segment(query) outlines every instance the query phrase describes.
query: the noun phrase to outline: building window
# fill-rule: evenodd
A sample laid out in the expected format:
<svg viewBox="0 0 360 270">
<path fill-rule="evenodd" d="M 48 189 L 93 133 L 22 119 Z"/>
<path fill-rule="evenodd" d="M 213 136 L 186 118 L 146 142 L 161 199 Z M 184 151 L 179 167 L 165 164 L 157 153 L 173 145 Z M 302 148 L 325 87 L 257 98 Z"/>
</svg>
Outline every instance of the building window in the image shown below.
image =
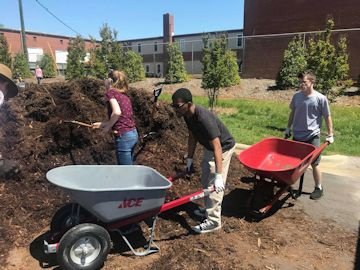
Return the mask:
<svg viewBox="0 0 360 270">
<path fill-rule="evenodd" d="M 242 47 L 243 45 L 243 35 L 242 34 L 238 34 L 237 37 L 237 47 Z"/>
<path fill-rule="evenodd" d="M 180 39 L 180 49 L 182 52 L 185 51 L 185 39 Z"/>
<path fill-rule="evenodd" d="M 150 71 L 150 66 L 148 65 L 145 66 L 146 72 L 147 73 L 151 72 Z"/>
<path fill-rule="evenodd" d="M 138 47 L 138 53 L 141 53 L 141 44 L 139 42 Z"/>
<path fill-rule="evenodd" d="M 154 44 L 154 51 L 157 52 L 158 50 L 158 45 L 156 41 Z"/>
<path fill-rule="evenodd" d="M 160 74 L 161 72 L 161 65 L 159 64 L 157 64 L 157 74 Z"/>
<path fill-rule="evenodd" d="M 37 41 L 37 37 L 35 36 L 33 36 L 33 41 Z"/>
<path fill-rule="evenodd" d="M 63 44 L 63 40 L 61 38 L 60 40 L 60 44 Z"/>
</svg>

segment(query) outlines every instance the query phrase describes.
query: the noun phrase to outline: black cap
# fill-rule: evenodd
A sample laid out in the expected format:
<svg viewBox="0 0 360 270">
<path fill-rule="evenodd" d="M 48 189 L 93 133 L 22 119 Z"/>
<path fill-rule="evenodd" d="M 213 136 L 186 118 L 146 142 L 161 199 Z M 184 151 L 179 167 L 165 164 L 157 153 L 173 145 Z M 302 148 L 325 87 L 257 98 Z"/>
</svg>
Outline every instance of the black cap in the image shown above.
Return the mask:
<svg viewBox="0 0 360 270">
<path fill-rule="evenodd" d="M 186 103 L 191 102 L 192 102 L 192 95 L 189 89 L 185 88 L 179 88 L 181 89 L 177 89 L 172 96 L 172 100 L 174 101 L 178 99 L 182 99 L 181 100 Z"/>
</svg>

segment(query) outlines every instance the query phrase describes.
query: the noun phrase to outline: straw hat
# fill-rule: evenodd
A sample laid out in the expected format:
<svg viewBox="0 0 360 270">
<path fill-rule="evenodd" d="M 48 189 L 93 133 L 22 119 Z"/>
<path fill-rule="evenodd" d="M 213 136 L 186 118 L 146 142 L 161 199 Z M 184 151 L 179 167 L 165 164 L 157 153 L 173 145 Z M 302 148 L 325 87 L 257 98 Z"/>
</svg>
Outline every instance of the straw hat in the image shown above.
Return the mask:
<svg viewBox="0 0 360 270">
<path fill-rule="evenodd" d="M 7 92 L 5 97 L 7 98 L 11 98 L 17 95 L 18 93 L 18 88 L 14 81 L 10 78 L 12 78 L 12 73 L 10 69 L 6 66 L 4 64 L 0 64 L 0 79 L 5 81 L 8 82 L 7 87 Z"/>
</svg>

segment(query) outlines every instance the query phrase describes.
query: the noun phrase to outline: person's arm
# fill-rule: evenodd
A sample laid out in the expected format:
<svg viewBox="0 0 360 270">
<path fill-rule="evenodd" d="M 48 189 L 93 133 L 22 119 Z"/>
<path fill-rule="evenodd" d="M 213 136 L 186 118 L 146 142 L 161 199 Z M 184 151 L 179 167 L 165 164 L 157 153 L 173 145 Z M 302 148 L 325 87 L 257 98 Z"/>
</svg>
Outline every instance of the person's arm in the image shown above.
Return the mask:
<svg viewBox="0 0 360 270">
<path fill-rule="evenodd" d="M 287 126 L 288 129 L 291 129 L 293 123 L 294 115 L 294 110 L 291 110 L 291 111 L 289 115 Z"/>
<path fill-rule="evenodd" d="M 333 125 L 331 116 L 329 115 L 328 117 L 324 117 L 327 128 L 327 135 L 329 136 L 333 136 Z"/>
<path fill-rule="evenodd" d="M 214 150 L 215 169 L 216 170 L 215 173 L 218 174 L 222 174 L 222 150 L 221 143 L 219 137 L 217 137 L 210 141 L 210 143 L 211 145 Z"/>
<path fill-rule="evenodd" d="M 112 111 L 110 118 L 108 121 L 98 122 L 92 124 L 92 127 L 95 128 L 100 128 L 104 130 L 105 132 L 109 132 L 113 126 L 117 121 L 119 118 L 121 114 L 121 109 L 116 99 L 115 98 L 111 98 L 109 101 Z"/>
<path fill-rule="evenodd" d="M 188 144 L 188 148 L 187 157 L 189 158 L 193 158 L 195 151 L 197 143 L 197 141 L 190 130 L 189 129 Z"/>
</svg>

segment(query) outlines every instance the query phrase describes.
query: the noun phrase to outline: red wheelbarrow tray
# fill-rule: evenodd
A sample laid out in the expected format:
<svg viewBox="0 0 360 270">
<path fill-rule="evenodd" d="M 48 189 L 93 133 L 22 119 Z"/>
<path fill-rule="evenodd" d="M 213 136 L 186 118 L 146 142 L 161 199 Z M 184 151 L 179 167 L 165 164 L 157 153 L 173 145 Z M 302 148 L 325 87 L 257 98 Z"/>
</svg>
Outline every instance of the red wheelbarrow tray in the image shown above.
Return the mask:
<svg viewBox="0 0 360 270">
<path fill-rule="evenodd" d="M 310 164 L 315 160 L 324 148 L 323 146 L 317 148 L 311 144 L 278 138 L 266 138 L 241 152 L 238 157 L 239 161 L 250 171 L 262 177 L 272 179 L 287 185 L 293 185 L 305 171 Z"/>
</svg>

